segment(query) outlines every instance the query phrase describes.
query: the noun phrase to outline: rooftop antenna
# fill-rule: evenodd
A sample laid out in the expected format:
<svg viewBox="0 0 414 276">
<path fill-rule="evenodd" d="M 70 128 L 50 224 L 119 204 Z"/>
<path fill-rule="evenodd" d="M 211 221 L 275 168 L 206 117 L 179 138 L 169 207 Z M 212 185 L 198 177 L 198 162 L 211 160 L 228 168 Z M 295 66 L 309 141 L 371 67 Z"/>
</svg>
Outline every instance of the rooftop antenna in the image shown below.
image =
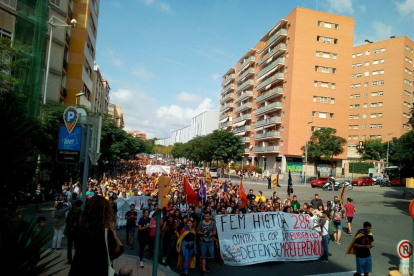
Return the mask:
<svg viewBox="0 0 414 276">
<path fill-rule="evenodd" d="M 316 10 L 318 10 L 318 0 L 316 0 Z"/>
</svg>

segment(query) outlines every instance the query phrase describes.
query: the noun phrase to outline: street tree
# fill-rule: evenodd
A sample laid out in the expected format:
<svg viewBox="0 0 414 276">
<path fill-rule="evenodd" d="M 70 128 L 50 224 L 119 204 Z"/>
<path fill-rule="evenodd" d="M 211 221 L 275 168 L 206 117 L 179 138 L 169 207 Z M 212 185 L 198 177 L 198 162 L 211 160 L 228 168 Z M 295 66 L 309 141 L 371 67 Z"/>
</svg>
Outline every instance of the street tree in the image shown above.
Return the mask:
<svg viewBox="0 0 414 276">
<path fill-rule="evenodd" d="M 357 152 L 361 155 L 361 159 L 366 160 L 380 160 L 385 158 L 387 149 L 387 143 L 382 143 L 382 141 L 377 139 L 375 140 L 368 140 L 364 142 L 364 145 L 363 149 L 358 149 Z"/>
<path fill-rule="evenodd" d="M 171 152 L 171 155 L 175 158 L 179 158 L 186 157 L 185 146 L 185 144 L 181 143 L 175 143 Z"/>
<path fill-rule="evenodd" d="M 240 160 L 244 151 L 245 146 L 242 142 L 241 137 L 236 135 L 232 132 L 221 130 L 215 130 L 214 132 L 208 135 L 211 142 L 210 145 L 211 159 L 217 162 L 222 160 L 226 163 L 234 159 Z"/>
<path fill-rule="evenodd" d="M 318 164 L 325 162 L 331 162 L 331 168 L 333 168 L 334 161 L 334 157 L 343 153 L 344 151 L 344 147 L 347 143 L 346 139 L 342 137 L 334 135 L 338 132 L 333 128 L 327 128 L 323 127 L 313 132 L 308 143 L 307 158 L 310 163 L 314 163 L 316 171 Z M 302 146 L 301 149 L 305 155 L 305 146 Z"/>
<path fill-rule="evenodd" d="M 414 167 L 414 130 L 412 130 L 407 133 L 403 135 L 399 138 L 393 138 L 393 140 L 390 144 L 390 148 L 389 159 L 392 164 L 401 166 L 402 170 L 402 175 L 413 177 Z"/>
</svg>

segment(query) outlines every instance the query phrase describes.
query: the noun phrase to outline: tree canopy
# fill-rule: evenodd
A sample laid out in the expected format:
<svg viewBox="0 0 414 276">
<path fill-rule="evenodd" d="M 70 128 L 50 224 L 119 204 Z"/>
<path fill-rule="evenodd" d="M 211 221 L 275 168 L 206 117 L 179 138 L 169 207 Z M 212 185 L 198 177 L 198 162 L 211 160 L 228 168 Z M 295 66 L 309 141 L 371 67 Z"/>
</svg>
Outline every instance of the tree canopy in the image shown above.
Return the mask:
<svg viewBox="0 0 414 276">
<path fill-rule="evenodd" d="M 361 159 L 366 160 L 380 160 L 385 158 L 386 157 L 387 147 L 387 143 L 382 143 L 382 141 L 377 139 L 373 140 L 368 140 L 364 142 L 364 148 L 362 149 L 358 149 L 357 152 L 361 155 Z"/>
</svg>

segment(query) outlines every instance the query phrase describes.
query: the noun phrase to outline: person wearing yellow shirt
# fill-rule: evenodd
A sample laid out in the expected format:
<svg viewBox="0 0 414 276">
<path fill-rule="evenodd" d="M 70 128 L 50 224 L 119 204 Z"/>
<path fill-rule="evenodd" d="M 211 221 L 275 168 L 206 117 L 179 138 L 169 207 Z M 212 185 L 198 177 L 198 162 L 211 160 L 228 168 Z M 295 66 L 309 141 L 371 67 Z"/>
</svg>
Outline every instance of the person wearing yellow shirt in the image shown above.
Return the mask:
<svg viewBox="0 0 414 276">
<path fill-rule="evenodd" d="M 258 193 L 255 199 L 256 203 L 257 202 L 261 199 L 262 202 L 266 202 L 266 198 L 262 195 L 262 191 L 258 191 Z"/>
</svg>

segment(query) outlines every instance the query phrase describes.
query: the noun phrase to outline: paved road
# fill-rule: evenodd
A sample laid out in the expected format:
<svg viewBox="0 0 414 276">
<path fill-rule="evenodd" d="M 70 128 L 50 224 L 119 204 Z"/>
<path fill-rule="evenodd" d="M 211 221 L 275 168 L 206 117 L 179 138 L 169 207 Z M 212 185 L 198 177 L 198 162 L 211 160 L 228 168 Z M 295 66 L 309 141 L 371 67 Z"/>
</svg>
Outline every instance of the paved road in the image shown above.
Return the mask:
<svg viewBox="0 0 414 276">
<path fill-rule="evenodd" d="M 353 224 L 354 232 L 361 227 L 364 221 L 371 221 L 375 242 L 375 246 L 372 251 L 374 266 L 372 275 L 377 276 L 388 275 L 389 269 L 398 267 L 399 260 L 396 251 L 396 244 L 403 239 L 411 240 L 412 232 L 412 220 L 408 212 L 408 206 L 411 200 L 402 198 L 403 188 L 372 186 L 374 187 L 355 187 L 352 191 L 346 190 L 345 198 L 349 197 L 353 198 L 357 209 Z M 343 235 L 341 246 L 330 242 L 330 251 L 332 255 L 328 264 L 315 261 L 297 263 L 293 262 L 274 262 L 242 267 L 222 266 L 214 262 L 210 266 L 210 275 L 225 275 L 229 276 L 236 275 L 289 275 L 294 276 L 328 274 L 337 275 L 354 275 L 351 271 L 355 271 L 355 256 L 345 256 L 345 251 L 351 240 L 349 236 Z M 335 194 L 339 196 L 339 191 L 323 191 L 317 188 L 313 189 L 308 186 L 294 185 L 294 192 L 298 197 L 299 203 L 309 202 L 317 192 L 323 200 L 332 200 Z M 256 182 L 244 181 L 245 189 L 263 190 L 265 197 L 271 196 L 273 190 L 268 190 L 265 182 Z M 23 207 L 22 212 L 27 219 L 34 216 L 34 206 Z M 52 227 L 50 219 L 50 210 L 45 210 L 40 214 L 48 217 L 47 227 Z M 125 254 L 138 255 L 137 245 L 134 250 L 126 249 Z M 283 196 L 286 192 L 286 185 L 278 188 L 279 196 Z M 121 228 L 118 232 L 121 239 L 125 240 L 125 230 Z M 196 269 L 191 275 L 198 275 L 200 270 Z M 66 237 L 61 244 L 65 247 Z"/>
</svg>

